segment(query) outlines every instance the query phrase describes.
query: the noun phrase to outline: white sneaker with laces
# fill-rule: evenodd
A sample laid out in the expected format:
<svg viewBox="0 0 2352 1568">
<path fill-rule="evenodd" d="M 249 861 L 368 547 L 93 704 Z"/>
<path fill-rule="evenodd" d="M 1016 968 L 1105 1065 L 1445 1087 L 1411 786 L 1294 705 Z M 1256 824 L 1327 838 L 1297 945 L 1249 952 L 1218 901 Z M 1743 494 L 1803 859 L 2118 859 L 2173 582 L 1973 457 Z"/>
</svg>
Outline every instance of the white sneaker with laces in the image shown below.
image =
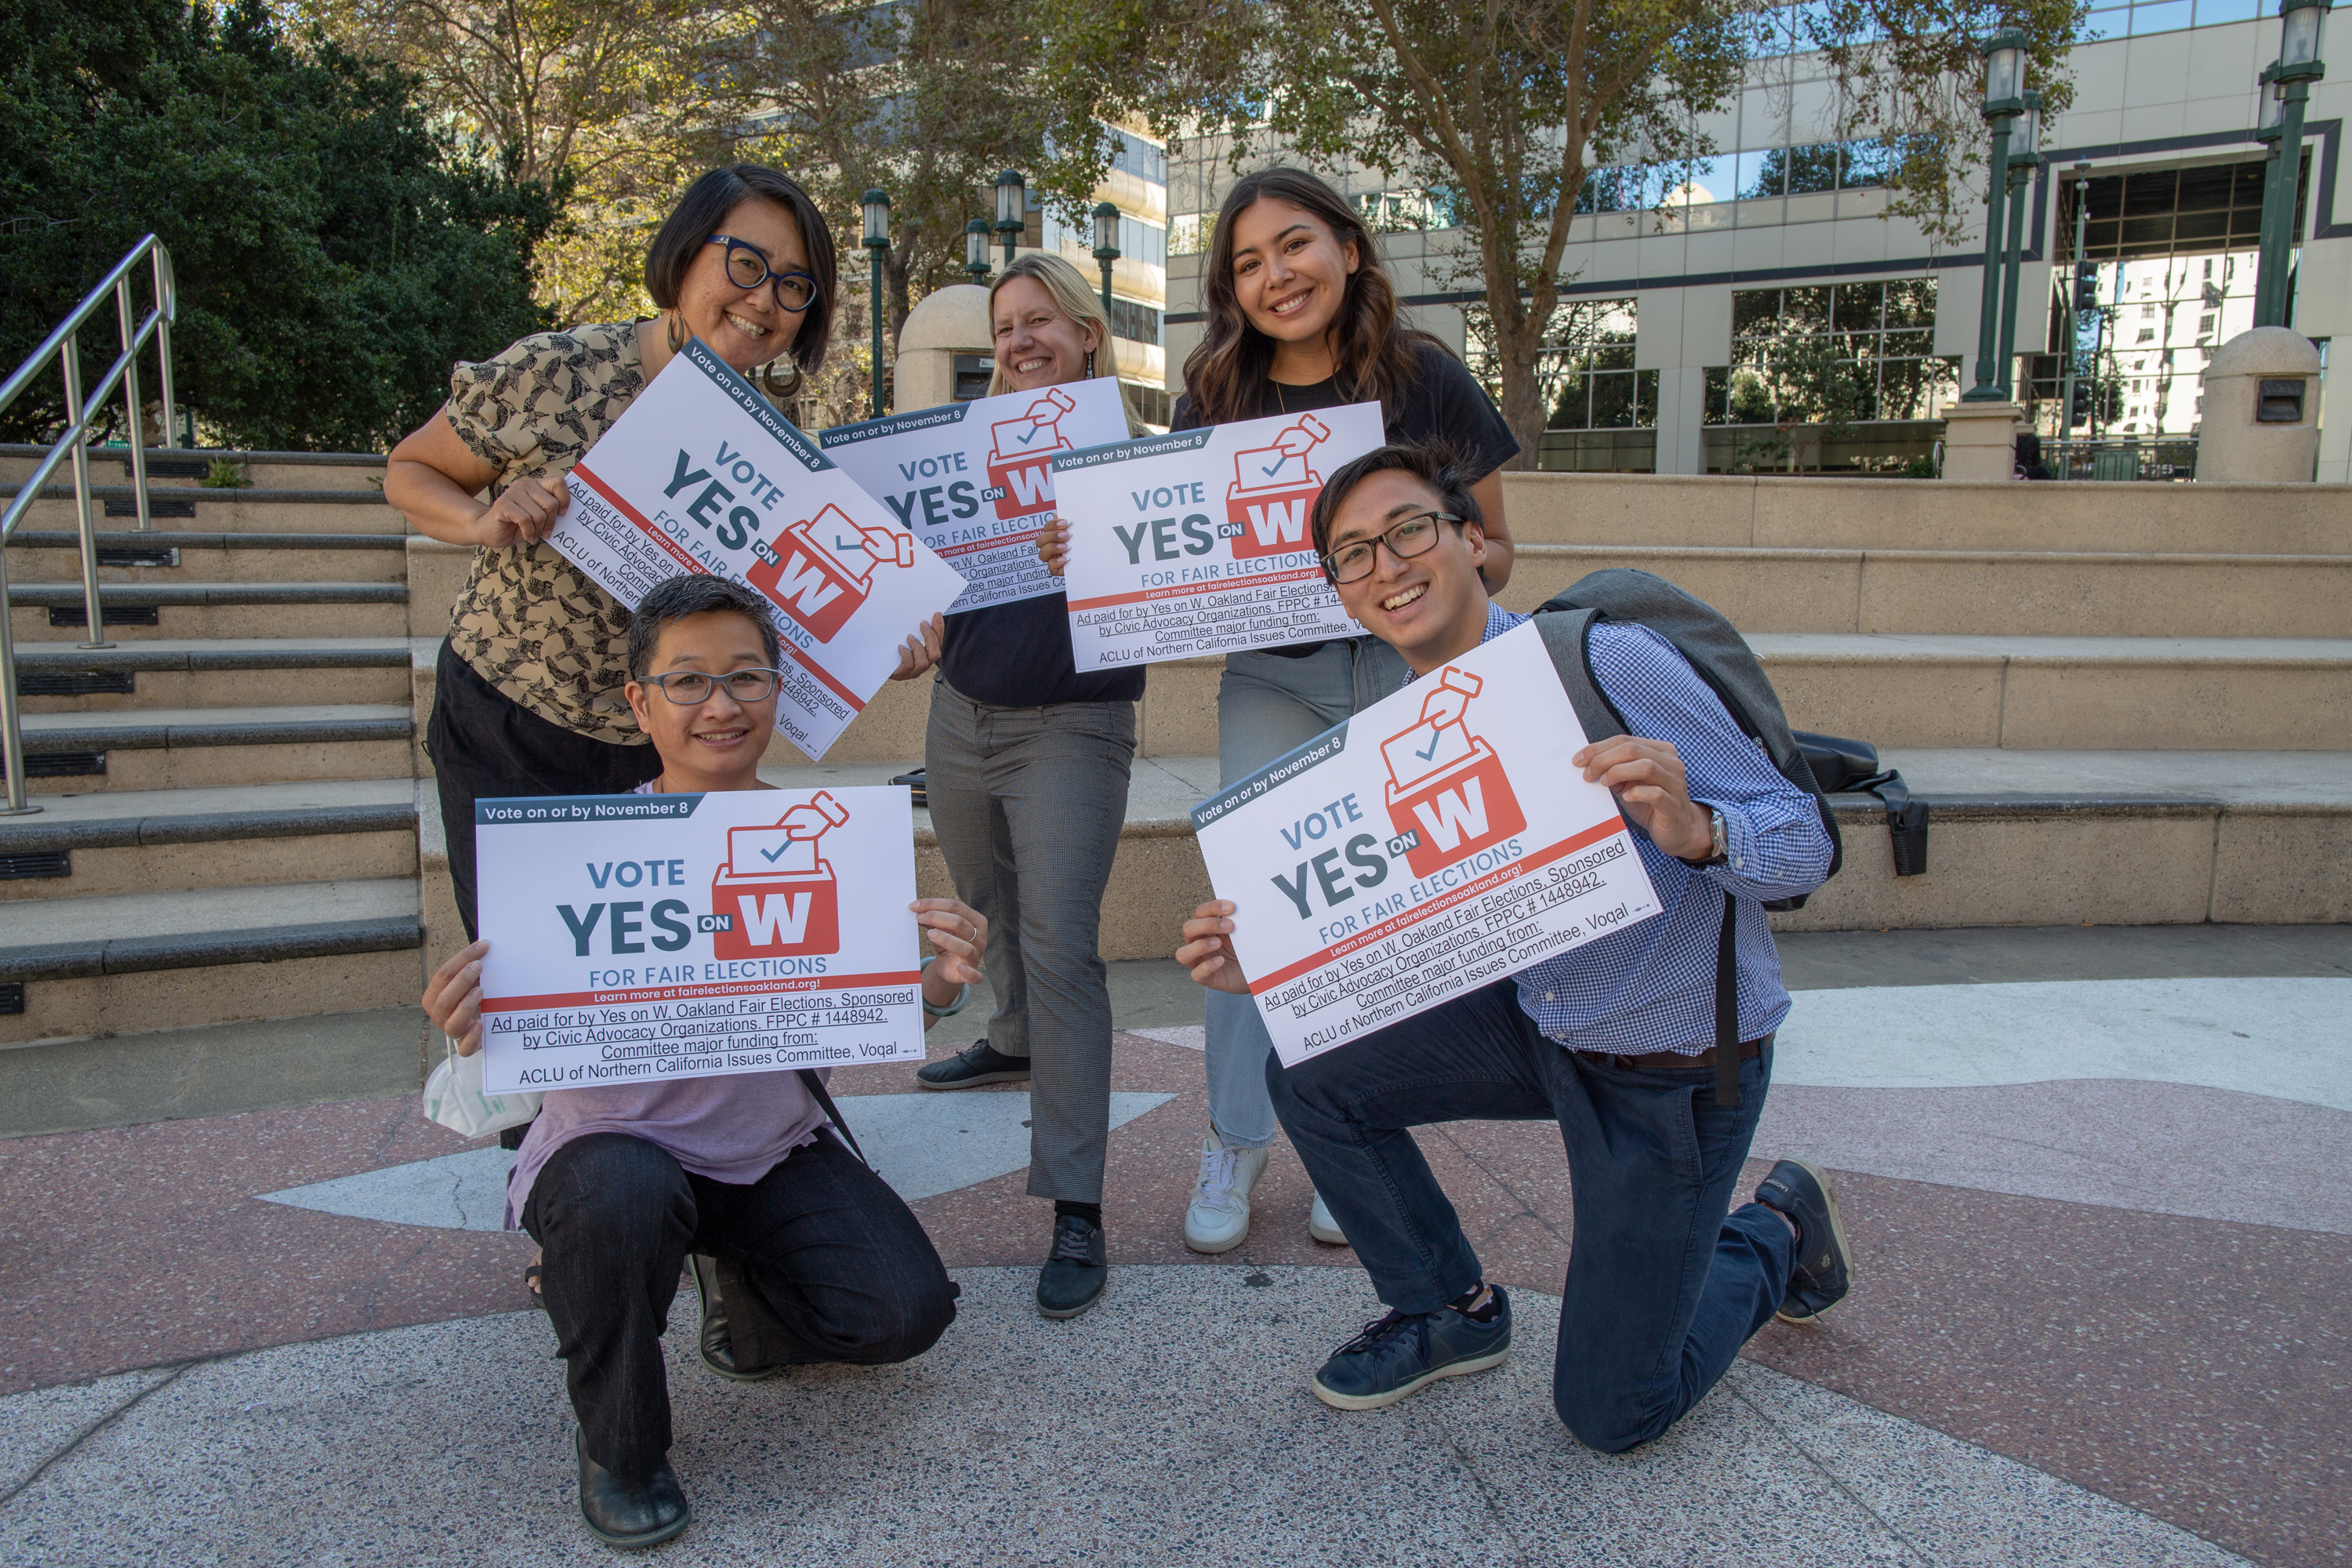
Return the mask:
<svg viewBox="0 0 2352 1568">
<path fill-rule="evenodd" d="M 1183 1226 L 1183 1243 L 1193 1251 L 1213 1255 L 1231 1250 L 1245 1240 L 1249 1231 L 1250 1195 L 1264 1172 L 1268 1156 L 1266 1146 L 1226 1145 L 1213 1129 L 1203 1139 L 1199 1176 Z"/>
<path fill-rule="evenodd" d="M 1307 1226 L 1310 1236 L 1316 1241 L 1334 1246 L 1348 1246 L 1347 1238 L 1327 1205 L 1318 1190 L 1313 1196 Z"/>
</svg>

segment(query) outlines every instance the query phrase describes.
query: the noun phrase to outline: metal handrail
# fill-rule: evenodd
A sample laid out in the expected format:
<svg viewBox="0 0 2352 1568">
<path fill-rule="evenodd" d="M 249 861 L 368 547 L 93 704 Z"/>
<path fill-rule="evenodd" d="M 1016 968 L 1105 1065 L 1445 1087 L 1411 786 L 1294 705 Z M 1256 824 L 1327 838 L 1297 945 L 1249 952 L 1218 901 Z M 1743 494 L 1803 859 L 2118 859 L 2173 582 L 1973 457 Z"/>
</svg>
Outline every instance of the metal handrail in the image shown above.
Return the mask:
<svg viewBox="0 0 2352 1568">
<path fill-rule="evenodd" d="M 89 649 L 105 648 L 97 560 L 88 447 L 90 427 L 120 381 L 124 389 L 138 530 L 151 531 L 137 356 L 151 334 L 157 340 L 164 440 L 170 442 L 174 399 L 169 330 L 176 316 L 175 281 L 166 247 L 152 232 L 135 245 L 0 386 L 0 413 L 7 408 L 53 358 L 59 362 L 69 423 L 0 517 L 0 751 L 5 751 L 6 799 L 0 815 L 24 815 L 42 809 L 26 799 L 27 767 L 21 730 L 20 705 L 7 597 L 5 544 L 61 461 L 70 456 L 74 471 L 83 587 L 89 639 L 77 646 Z M 83 395 L 77 333 L 110 291 L 114 299 L 122 350 L 86 400 Z M 134 330 L 131 271 L 143 258 L 151 261 L 155 305 Z"/>
</svg>

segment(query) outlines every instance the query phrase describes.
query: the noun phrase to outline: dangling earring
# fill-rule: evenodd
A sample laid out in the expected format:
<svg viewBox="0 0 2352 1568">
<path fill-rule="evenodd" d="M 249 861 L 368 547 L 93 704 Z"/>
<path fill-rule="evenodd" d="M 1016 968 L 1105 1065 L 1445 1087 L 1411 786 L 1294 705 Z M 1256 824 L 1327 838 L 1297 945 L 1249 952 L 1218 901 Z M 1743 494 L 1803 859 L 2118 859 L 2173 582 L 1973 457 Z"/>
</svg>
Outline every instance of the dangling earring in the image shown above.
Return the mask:
<svg viewBox="0 0 2352 1568">
<path fill-rule="evenodd" d="M 667 336 L 668 347 L 673 354 L 682 352 L 687 340 L 683 332 L 682 311 L 667 311 Z"/>
<path fill-rule="evenodd" d="M 761 366 L 759 378 L 761 388 L 772 401 L 781 404 L 788 401 L 797 395 L 804 379 L 798 363 L 786 355 Z M 775 374 L 777 364 L 785 363 L 791 363 L 792 374 L 789 379 L 780 383 Z"/>
<path fill-rule="evenodd" d="M 1087 353 L 1084 370 L 1084 379 L 1092 379 L 1095 374 L 1094 365 L 1094 350 L 1090 349 Z"/>
</svg>

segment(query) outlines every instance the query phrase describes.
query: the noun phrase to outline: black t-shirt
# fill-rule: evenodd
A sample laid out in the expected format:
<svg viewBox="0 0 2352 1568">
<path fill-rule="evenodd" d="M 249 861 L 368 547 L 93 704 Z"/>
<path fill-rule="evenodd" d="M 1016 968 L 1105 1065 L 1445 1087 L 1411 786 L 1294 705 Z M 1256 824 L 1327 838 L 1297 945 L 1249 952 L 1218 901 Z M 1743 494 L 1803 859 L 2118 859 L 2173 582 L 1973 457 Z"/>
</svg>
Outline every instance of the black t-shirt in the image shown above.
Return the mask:
<svg viewBox="0 0 2352 1568">
<path fill-rule="evenodd" d="M 1080 675 L 1075 668 L 1066 595 L 1059 592 L 946 616 L 940 667 L 944 679 L 971 700 L 992 706 L 1024 708 L 1070 702 L 1134 700 L 1143 696 L 1146 677 L 1142 667 Z"/>
<path fill-rule="evenodd" d="M 1434 342 L 1423 341 L 1412 344 L 1416 373 L 1413 383 L 1400 393 L 1386 422 L 1386 437 L 1391 443 L 1442 438 L 1457 449 L 1474 480 L 1485 478 L 1522 449 L 1494 404 L 1463 363 Z M 1265 383 L 1254 417 L 1307 411 L 1361 400 L 1343 395 L 1333 378 L 1303 386 Z M 1171 430 L 1201 427 L 1188 392 L 1175 405 Z M 1258 650 L 1287 658 L 1305 658 L 1327 645 L 1322 641 Z"/>
</svg>

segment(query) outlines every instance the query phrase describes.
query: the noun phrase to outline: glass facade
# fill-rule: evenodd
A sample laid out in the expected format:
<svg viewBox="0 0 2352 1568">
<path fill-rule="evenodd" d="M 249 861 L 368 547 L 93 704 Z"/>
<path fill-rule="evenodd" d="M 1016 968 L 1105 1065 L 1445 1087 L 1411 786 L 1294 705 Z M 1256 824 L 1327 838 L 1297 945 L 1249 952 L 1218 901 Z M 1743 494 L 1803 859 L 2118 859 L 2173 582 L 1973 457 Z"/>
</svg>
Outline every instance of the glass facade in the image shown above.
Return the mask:
<svg viewBox="0 0 2352 1568">
<path fill-rule="evenodd" d="M 1733 364 L 1706 369 L 1705 422 L 1711 425 L 1772 424 L 1787 421 L 1905 421 L 1940 418 L 1944 405 L 1958 395 L 1958 361 L 1933 353 L 1937 279 L 1920 278 L 1733 291 Z"/>
</svg>

